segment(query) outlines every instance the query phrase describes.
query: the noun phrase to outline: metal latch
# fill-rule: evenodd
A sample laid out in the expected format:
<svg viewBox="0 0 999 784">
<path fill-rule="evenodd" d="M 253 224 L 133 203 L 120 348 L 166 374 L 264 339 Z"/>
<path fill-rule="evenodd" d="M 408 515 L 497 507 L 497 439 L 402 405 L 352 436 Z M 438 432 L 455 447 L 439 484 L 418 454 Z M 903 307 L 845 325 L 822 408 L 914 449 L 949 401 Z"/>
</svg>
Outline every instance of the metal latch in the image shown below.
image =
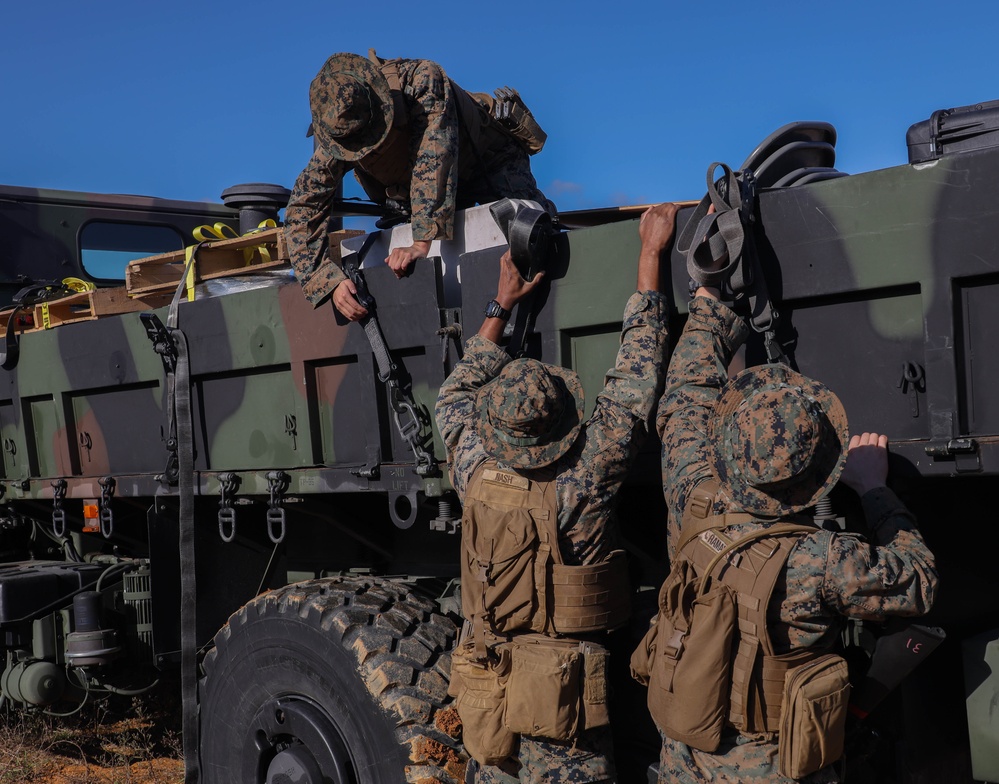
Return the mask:
<svg viewBox="0 0 999 784">
<path fill-rule="evenodd" d="M 924 448 L 927 455 L 934 458 L 953 458 L 955 463 L 955 469 L 959 472 L 972 472 L 981 470 L 981 465 L 978 441 L 973 438 L 958 438 L 949 440 L 945 443 L 931 443 Z"/>
<path fill-rule="evenodd" d="M 944 444 L 930 444 L 925 447 L 925 451 L 928 456 L 937 457 L 952 457 L 961 454 L 968 454 L 977 452 L 978 448 L 977 440 L 971 438 L 960 438 L 950 440 Z"/>
<path fill-rule="evenodd" d="M 921 365 L 906 361 L 902 366 L 901 375 L 896 386 L 905 394 L 909 396 L 911 416 L 915 418 L 919 416 L 919 410 L 918 393 L 925 393 L 925 373 Z"/>
</svg>

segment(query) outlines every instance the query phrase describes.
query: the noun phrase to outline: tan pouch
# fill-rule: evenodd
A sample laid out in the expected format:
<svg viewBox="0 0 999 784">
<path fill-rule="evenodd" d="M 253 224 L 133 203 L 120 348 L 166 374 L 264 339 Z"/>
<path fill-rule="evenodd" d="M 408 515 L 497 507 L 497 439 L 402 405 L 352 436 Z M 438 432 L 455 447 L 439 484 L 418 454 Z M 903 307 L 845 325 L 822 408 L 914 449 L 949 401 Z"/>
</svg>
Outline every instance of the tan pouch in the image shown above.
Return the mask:
<svg viewBox="0 0 999 784">
<path fill-rule="evenodd" d="M 667 580 L 660 596 L 660 615 L 655 625 L 641 645 L 651 648 L 651 661 L 649 665 L 648 706 L 653 719 L 664 734 L 702 751 L 713 752 L 718 748 L 729 705 L 733 638 L 736 625 L 736 605 L 731 589 L 716 581 L 700 596 L 701 581 L 692 577 L 690 564 L 681 560 Z"/>
<path fill-rule="evenodd" d="M 575 738 L 579 725 L 580 688 L 582 657 L 578 649 L 526 643 L 513 645 L 511 670 L 507 688 L 505 720 L 507 729 L 511 732 L 563 741 Z"/>
<path fill-rule="evenodd" d="M 463 556 L 462 565 L 462 600 L 464 617 L 469 618 L 488 611 L 492 631 L 499 633 L 530 629 L 537 609 L 537 592 L 535 588 L 535 564 L 538 542 L 535 522 L 527 509 L 495 506 L 481 500 L 466 506 L 462 527 Z"/>
<path fill-rule="evenodd" d="M 552 600 L 551 612 L 553 629 L 558 633 L 570 636 L 605 630 L 612 630 L 626 624 L 630 616 L 631 604 L 626 552 L 616 549 L 603 563 L 581 566 L 569 566 L 553 562 L 548 576 L 550 593 Z"/>
<path fill-rule="evenodd" d="M 650 677 L 650 671 L 656 648 L 656 641 L 659 630 L 658 617 L 652 621 L 649 629 L 644 636 L 630 658 L 630 669 L 632 677 L 644 686 L 648 686 Z"/>
<path fill-rule="evenodd" d="M 596 727 L 605 726 L 610 723 L 608 704 L 608 676 L 609 654 L 603 647 L 584 644 L 583 661 L 582 728 L 588 730 Z"/>
<path fill-rule="evenodd" d="M 847 664 L 843 658 L 835 654 L 827 654 L 786 672 L 779 737 L 779 770 L 782 775 L 796 780 L 837 761 L 843 755 L 847 712 L 850 689 Z"/>
<path fill-rule="evenodd" d="M 478 762 L 485 765 L 497 765 L 515 753 L 518 738 L 504 725 L 504 702 L 511 661 L 510 650 L 507 646 L 498 646 L 492 650 L 499 659 L 480 662 L 472 658 L 474 644 L 466 643 L 453 651 L 451 665 L 452 674 L 449 692 L 456 698 L 455 705 L 463 726 L 463 741 L 467 752 Z"/>
</svg>

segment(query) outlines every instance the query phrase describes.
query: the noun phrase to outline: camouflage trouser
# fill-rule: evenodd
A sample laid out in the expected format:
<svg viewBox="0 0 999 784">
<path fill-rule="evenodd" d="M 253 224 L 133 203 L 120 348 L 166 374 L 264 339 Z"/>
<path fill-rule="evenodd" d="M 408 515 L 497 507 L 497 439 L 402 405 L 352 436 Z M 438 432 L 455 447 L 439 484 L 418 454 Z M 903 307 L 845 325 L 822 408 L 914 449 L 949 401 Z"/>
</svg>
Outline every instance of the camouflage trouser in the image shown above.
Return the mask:
<svg viewBox="0 0 999 784">
<path fill-rule="evenodd" d="M 780 775 L 778 771 L 778 746 L 776 740 L 759 736 L 743 735 L 732 732 L 723 736 L 721 745 L 715 754 L 710 754 L 693 749 L 680 742 L 665 737 L 660 759 L 659 784 L 740 784 L 751 782 L 758 784 L 795 784 L 795 780 Z M 822 769 L 799 780 L 802 784 L 833 784 L 842 781 L 835 764 Z"/>
<path fill-rule="evenodd" d="M 559 743 L 521 736 L 518 755 L 500 766 L 481 766 L 473 761 L 469 764 L 468 784 L 613 784 L 617 781 L 615 768 L 612 758 L 612 741 L 609 726 L 583 733 L 575 744 Z"/>
<path fill-rule="evenodd" d="M 477 204 L 487 203 L 504 198 L 528 199 L 539 202 L 544 209 L 554 216 L 556 212 L 555 206 L 538 187 L 530 166 L 530 159 L 528 153 L 512 140 L 506 149 L 481 167 L 477 167 L 477 174 L 469 179 L 459 179 L 456 200 L 458 209 L 464 209 Z M 461 154 L 465 154 L 464 148 Z"/>
</svg>

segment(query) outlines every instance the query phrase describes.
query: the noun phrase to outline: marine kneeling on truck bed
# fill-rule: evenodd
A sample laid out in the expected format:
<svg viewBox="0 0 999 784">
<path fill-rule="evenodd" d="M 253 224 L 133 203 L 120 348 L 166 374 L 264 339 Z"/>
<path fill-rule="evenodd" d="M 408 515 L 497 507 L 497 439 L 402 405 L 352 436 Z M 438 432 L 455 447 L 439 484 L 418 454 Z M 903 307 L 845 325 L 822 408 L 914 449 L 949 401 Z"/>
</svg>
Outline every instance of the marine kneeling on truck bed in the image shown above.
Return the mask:
<svg viewBox="0 0 999 784">
<path fill-rule="evenodd" d="M 612 549 L 611 513 L 615 497 L 647 433 L 648 420 L 663 373 L 667 340 L 667 302 L 660 290 L 660 260 L 674 233 L 677 206 L 663 203 L 644 212 L 639 227 L 641 239 L 637 288 L 625 308 L 620 349 L 590 418 L 583 423 L 583 389 L 575 372 L 531 359 L 512 359 L 499 345 L 512 308 L 539 284 L 544 272 L 524 280 L 507 252 L 502 259 L 497 297 L 486 306 L 486 318 L 478 334 L 468 342 L 464 358 L 442 387 L 435 414 L 447 449 L 453 485 L 462 497 L 462 608 L 466 621 L 461 643 L 453 654 L 450 690 L 462 720 L 465 748 L 478 764 L 475 782 L 542 781 L 615 782 L 607 706 L 607 651 L 600 643 L 603 632 L 625 623 L 630 609 L 625 553 Z"/>
</svg>

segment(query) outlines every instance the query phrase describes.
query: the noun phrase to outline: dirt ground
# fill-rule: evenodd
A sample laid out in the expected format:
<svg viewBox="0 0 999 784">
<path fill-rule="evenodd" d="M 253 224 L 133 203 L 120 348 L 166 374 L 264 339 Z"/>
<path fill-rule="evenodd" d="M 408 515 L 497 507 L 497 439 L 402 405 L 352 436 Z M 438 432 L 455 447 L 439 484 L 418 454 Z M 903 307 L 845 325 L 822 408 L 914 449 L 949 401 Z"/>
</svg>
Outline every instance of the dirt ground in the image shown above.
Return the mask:
<svg viewBox="0 0 999 784">
<path fill-rule="evenodd" d="M 12 778 L 4 774 L 0 780 L 6 782 L 31 782 L 37 784 L 180 784 L 184 781 L 184 770 L 183 761 L 177 760 L 159 759 L 133 763 L 127 766 L 104 767 L 96 763 L 68 762 L 54 756 L 48 763 L 36 767 L 26 775 L 20 772 L 14 773 Z"/>
<path fill-rule="evenodd" d="M 0 784 L 182 784 L 184 777 L 180 738 L 180 713 L 171 706 L 133 699 L 87 706 L 74 716 L 58 718 L 42 714 L 26 715 L 9 710 L 0 711 Z"/>
</svg>

